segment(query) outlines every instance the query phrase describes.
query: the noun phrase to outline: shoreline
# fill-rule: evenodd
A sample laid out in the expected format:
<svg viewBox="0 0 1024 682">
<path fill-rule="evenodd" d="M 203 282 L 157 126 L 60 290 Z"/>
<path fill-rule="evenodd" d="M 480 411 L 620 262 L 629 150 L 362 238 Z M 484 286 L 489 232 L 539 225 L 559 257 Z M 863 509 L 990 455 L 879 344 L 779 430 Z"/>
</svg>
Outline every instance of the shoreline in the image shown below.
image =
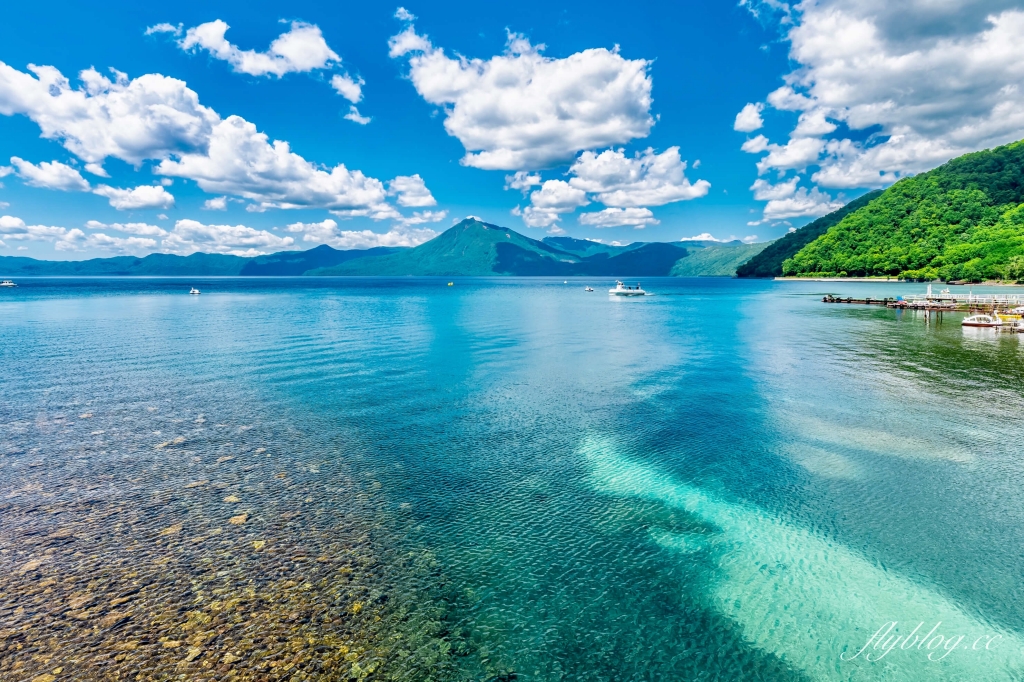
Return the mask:
<svg viewBox="0 0 1024 682">
<path fill-rule="evenodd" d="M 940 284 L 946 286 L 993 286 L 1024 287 L 1024 284 L 1003 282 L 1004 281 L 987 281 L 965 284 L 952 284 L 938 280 L 934 280 L 917 282 L 892 278 L 887 279 L 872 277 L 773 277 L 774 281 L 832 282 L 859 282 L 882 283 L 915 284 Z"/>
</svg>

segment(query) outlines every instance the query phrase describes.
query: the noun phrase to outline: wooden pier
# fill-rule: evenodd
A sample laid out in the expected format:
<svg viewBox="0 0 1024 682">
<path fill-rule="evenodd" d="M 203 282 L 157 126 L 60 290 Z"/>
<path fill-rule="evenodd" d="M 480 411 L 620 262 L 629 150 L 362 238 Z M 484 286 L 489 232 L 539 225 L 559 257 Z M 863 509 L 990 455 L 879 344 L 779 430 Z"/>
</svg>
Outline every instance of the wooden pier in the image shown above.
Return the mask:
<svg viewBox="0 0 1024 682">
<path fill-rule="evenodd" d="M 838 303 L 868 305 L 879 305 L 895 309 L 976 313 L 992 313 L 996 311 L 1007 311 L 1024 307 L 1024 297 L 1017 295 L 986 294 L 982 295 L 968 294 L 952 294 L 947 291 L 934 294 L 930 291 L 922 295 L 909 295 L 904 297 L 866 298 L 843 297 L 828 294 L 821 300 L 826 303 Z"/>
</svg>

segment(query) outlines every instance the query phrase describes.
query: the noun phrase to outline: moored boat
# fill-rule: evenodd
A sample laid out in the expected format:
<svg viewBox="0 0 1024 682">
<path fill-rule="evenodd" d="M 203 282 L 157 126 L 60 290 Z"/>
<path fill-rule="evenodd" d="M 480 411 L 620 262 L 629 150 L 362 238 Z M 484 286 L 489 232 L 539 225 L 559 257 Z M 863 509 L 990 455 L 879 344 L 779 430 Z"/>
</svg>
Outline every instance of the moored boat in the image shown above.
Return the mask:
<svg viewBox="0 0 1024 682">
<path fill-rule="evenodd" d="M 1000 327 L 1005 323 L 996 315 L 978 314 L 964 318 L 961 324 L 964 327 Z"/>
</svg>

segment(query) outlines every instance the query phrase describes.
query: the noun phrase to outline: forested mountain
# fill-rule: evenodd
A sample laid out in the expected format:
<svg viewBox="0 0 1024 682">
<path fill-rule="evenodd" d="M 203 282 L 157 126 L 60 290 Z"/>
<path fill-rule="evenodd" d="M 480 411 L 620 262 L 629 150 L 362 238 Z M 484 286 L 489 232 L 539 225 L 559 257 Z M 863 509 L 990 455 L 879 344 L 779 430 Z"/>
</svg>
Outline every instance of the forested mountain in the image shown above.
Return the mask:
<svg viewBox="0 0 1024 682">
<path fill-rule="evenodd" d="M 785 275 L 836 276 L 889 275 L 917 279 L 969 280 L 1024 279 L 1024 140 L 1012 144 L 959 157 L 931 171 L 897 182 L 868 204 L 849 214 L 826 232 L 783 263 Z"/>
</svg>

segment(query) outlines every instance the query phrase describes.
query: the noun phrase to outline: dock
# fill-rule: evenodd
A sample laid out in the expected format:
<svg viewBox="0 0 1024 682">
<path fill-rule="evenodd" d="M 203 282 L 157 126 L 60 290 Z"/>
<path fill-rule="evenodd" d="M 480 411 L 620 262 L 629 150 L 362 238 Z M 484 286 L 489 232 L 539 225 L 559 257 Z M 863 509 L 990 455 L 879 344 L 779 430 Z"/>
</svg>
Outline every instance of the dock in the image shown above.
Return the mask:
<svg viewBox="0 0 1024 682">
<path fill-rule="evenodd" d="M 932 294 L 930 285 L 927 294 L 920 294 L 895 297 L 875 298 L 871 297 L 861 298 L 845 297 L 828 294 L 821 300 L 826 303 L 836 303 L 885 306 L 886 308 L 975 313 L 992 313 L 999 310 L 1006 311 L 1024 306 L 1024 299 L 1021 295 L 985 294 L 953 294 L 946 290 Z"/>
</svg>

